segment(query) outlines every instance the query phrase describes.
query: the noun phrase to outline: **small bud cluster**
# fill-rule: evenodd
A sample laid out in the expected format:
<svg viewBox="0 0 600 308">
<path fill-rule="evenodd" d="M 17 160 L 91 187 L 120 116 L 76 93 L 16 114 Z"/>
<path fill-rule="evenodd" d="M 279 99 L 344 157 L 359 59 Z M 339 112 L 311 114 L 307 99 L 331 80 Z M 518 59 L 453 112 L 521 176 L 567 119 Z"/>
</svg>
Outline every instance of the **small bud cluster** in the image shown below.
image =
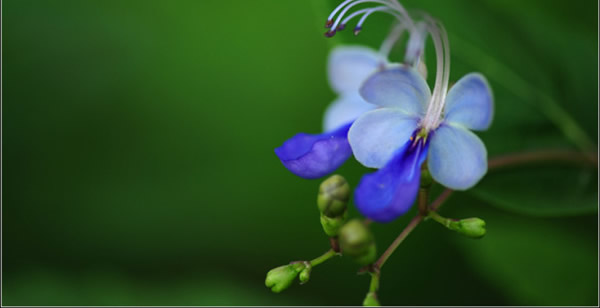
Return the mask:
<svg viewBox="0 0 600 308">
<path fill-rule="evenodd" d="M 310 263 L 305 261 L 301 262 L 293 262 L 287 265 L 284 265 L 273 269 L 268 272 L 265 282 L 265 285 L 269 288 L 275 293 L 279 293 L 288 288 L 289 288 L 298 275 L 301 284 L 307 283 L 310 278 L 310 274 L 312 267 Z"/>
</svg>

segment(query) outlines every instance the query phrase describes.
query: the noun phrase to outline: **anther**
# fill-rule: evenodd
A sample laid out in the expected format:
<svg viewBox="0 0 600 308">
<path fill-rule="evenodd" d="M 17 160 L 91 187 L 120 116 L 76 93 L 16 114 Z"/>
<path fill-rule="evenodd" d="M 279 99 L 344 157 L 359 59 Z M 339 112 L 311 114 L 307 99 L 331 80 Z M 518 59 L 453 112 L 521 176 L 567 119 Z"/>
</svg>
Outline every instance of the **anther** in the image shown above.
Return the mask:
<svg viewBox="0 0 600 308">
<path fill-rule="evenodd" d="M 326 21 L 325 28 L 331 28 L 332 24 L 333 26 L 334 21 L 333 19 L 329 19 Z"/>
<path fill-rule="evenodd" d="M 336 32 L 335 28 L 334 30 L 330 30 L 326 32 L 325 33 L 324 35 L 329 38 L 333 37 L 336 33 Z"/>
<path fill-rule="evenodd" d="M 346 25 L 347 24 L 341 24 L 337 27 L 336 31 L 341 31 L 345 29 Z"/>
<path fill-rule="evenodd" d="M 354 28 L 354 32 L 353 32 L 356 37 L 361 31 L 362 29 L 362 27 L 358 27 L 358 26 Z"/>
</svg>

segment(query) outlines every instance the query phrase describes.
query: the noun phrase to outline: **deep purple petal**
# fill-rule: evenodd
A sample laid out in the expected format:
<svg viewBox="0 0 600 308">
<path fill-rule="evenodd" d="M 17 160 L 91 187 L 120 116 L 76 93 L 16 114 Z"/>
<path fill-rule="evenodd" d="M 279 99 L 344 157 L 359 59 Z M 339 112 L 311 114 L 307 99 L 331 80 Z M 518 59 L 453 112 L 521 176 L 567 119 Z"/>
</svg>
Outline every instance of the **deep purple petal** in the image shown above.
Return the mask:
<svg viewBox="0 0 600 308">
<path fill-rule="evenodd" d="M 395 219 L 408 211 L 414 202 L 419 188 L 420 182 L 421 166 L 425 159 L 428 148 L 428 143 L 423 143 L 422 139 L 415 144 L 413 141 L 406 142 L 404 146 L 399 149 L 394 156 L 384 167 L 373 173 L 363 176 L 355 192 L 355 201 L 360 212 L 365 216 L 375 221 L 383 223 L 391 221 Z"/>
<path fill-rule="evenodd" d="M 334 171 L 353 154 L 347 139 L 347 133 L 352 123 L 348 123 L 335 130 L 321 134 L 310 134 L 300 133 L 285 142 L 282 146 L 275 149 L 276 154 L 287 169 L 298 176 L 309 179 L 315 179 L 326 175 Z"/>
</svg>

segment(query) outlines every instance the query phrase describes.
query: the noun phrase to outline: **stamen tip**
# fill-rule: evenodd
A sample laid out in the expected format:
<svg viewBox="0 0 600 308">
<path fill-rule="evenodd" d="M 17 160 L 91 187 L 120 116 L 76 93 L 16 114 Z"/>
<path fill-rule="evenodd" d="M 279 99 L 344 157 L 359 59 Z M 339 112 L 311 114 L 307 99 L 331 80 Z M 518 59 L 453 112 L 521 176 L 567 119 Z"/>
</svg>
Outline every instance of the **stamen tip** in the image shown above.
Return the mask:
<svg viewBox="0 0 600 308">
<path fill-rule="evenodd" d="M 345 29 L 346 25 L 345 24 L 341 24 L 337 27 L 336 31 L 341 31 Z"/>
<path fill-rule="evenodd" d="M 331 28 L 332 24 L 333 26 L 334 21 L 331 19 L 330 19 L 326 21 L 325 28 Z"/>
<path fill-rule="evenodd" d="M 362 28 L 363 27 L 356 26 L 358 27 L 355 27 L 354 31 L 354 35 L 356 36 L 361 32 Z"/>
<path fill-rule="evenodd" d="M 336 34 L 336 30 L 330 30 L 328 31 L 327 31 L 324 35 L 329 38 L 333 37 Z"/>
</svg>

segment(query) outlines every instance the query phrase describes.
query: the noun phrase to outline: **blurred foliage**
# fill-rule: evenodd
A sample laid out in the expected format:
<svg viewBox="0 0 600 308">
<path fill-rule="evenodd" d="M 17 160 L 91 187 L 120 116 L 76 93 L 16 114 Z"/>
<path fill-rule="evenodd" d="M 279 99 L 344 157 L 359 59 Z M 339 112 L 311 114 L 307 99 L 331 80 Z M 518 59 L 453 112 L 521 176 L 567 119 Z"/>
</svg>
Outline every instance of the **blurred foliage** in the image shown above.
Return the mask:
<svg viewBox="0 0 600 308">
<path fill-rule="evenodd" d="M 170 1 L 114 0 L 74 1 L 12 0 L 3 2 L 3 200 L 3 305 L 360 305 L 368 287 L 368 277 L 356 275 L 357 266 L 346 258 L 336 258 L 314 269 L 309 283 L 273 295 L 263 284 L 267 270 L 291 261 L 316 257 L 329 248 L 321 229 L 316 201 L 319 182 L 296 178 L 281 165 L 272 150 L 298 131 L 319 132 L 323 111 L 334 96 L 327 84 L 325 70 L 328 49 L 339 43 L 364 44 L 377 48 L 392 21 L 387 15 L 374 15 L 357 38 L 344 31 L 330 41 L 323 37 L 325 17 L 338 1 Z M 385 264 L 379 297 L 383 304 L 408 305 L 598 305 L 597 169 L 549 164 L 491 172 L 471 193 L 456 193 L 441 210 L 446 217 L 484 217 L 489 234 L 479 241 L 464 239 L 434 223 L 423 223 Z M 490 156 L 550 147 L 578 149 L 596 147 L 598 119 L 597 3 L 593 1 L 409 0 L 402 2 L 407 8 L 424 9 L 441 20 L 449 32 L 452 56 L 451 81 L 473 70 L 487 75 L 495 94 L 496 114 L 491 130 L 479 134 L 486 144 Z M 414 213 L 415 209 L 394 223 L 373 226 L 379 248 L 389 244 Z M 366 169 L 352 159 L 339 170 L 354 188 Z M 427 64 L 433 77 L 435 60 L 428 45 Z M 352 205 L 349 216 L 359 216 Z M 401 48 L 393 53 L 398 60 Z"/>
</svg>

